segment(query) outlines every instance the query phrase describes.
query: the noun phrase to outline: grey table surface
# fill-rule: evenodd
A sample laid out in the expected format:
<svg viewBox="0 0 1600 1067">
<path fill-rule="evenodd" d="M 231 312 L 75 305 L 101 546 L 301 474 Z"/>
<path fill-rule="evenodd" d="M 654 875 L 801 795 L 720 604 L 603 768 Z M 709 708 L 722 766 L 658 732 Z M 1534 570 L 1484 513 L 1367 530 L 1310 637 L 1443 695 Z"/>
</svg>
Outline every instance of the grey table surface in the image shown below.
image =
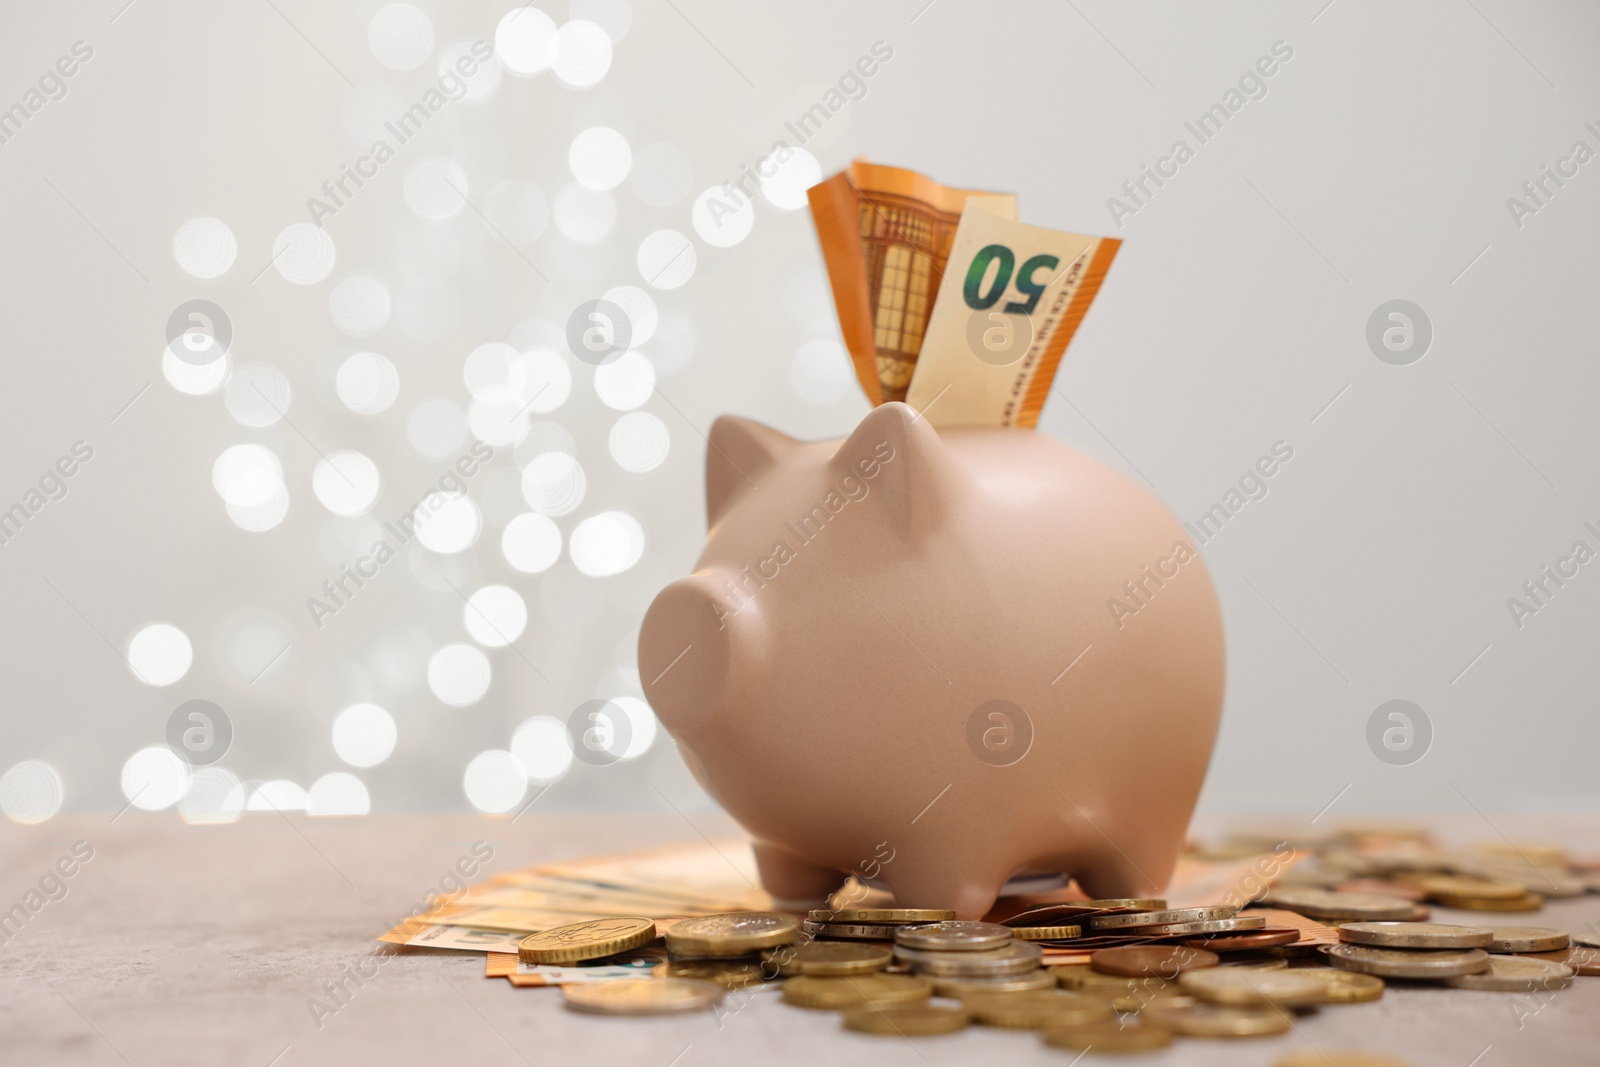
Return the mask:
<svg viewBox="0 0 1600 1067">
<path fill-rule="evenodd" d="M 1034 1034 L 978 1029 L 912 1041 L 846 1033 L 834 1015 L 792 1008 L 767 992 L 727 1015 L 625 1020 L 564 1012 L 557 992 L 484 979 L 482 956 L 404 951 L 377 964 L 369 959 L 387 922 L 434 889 L 447 869 L 482 839 L 495 849 L 487 872 L 737 830 L 721 815 L 653 815 L 533 816 L 515 823 L 471 816 L 391 816 L 344 820 L 257 813 L 226 827 L 189 827 L 174 817 L 129 813 L 111 822 L 108 816 L 59 817 L 37 827 L 0 826 L 0 909 L 23 903 L 79 840 L 94 854 L 32 901 L 39 909 L 6 928 L 0 951 L 0 1062 L 9 1064 L 240 1065 L 616 1062 L 648 1067 L 761 1063 L 934 1065 L 975 1062 L 1071 1064 L 1074 1054 L 1045 1048 Z M 1600 978 L 1582 978 L 1542 1003 L 1510 995 L 1394 986 L 1376 1003 L 1329 1008 L 1299 1018 L 1289 1035 L 1240 1041 L 1184 1040 L 1163 1052 L 1119 1059 L 1140 1064 L 1269 1065 L 1286 1050 L 1306 1047 L 1386 1051 L 1416 1065 L 1450 1067 L 1600 1063 Z M 1497 833 L 1600 850 L 1600 819 L 1495 816 L 1492 829 L 1476 817 L 1435 821 L 1443 838 L 1493 839 Z M 1555 901 L 1515 922 L 1576 928 L 1600 921 L 1600 896 Z M 354 965 L 376 973 L 336 1013 L 318 1018 L 309 1002 Z M 1442 921 L 1483 919 L 1439 909 Z"/>
</svg>

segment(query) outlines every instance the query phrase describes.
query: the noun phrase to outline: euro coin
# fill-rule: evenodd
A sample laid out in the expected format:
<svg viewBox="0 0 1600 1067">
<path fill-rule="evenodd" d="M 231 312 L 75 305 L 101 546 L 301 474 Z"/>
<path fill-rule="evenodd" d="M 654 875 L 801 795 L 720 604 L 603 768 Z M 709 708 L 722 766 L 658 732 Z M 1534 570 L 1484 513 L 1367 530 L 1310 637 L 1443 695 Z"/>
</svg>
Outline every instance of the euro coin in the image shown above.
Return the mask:
<svg viewBox="0 0 1600 1067">
<path fill-rule="evenodd" d="M 1427 923 L 1393 922 L 1352 922 L 1343 924 L 1338 929 L 1341 941 L 1359 944 L 1398 948 L 1450 949 L 1455 948 L 1489 948 L 1495 940 L 1495 933 L 1491 928 Z"/>
<path fill-rule="evenodd" d="M 1342 892 L 1363 893 L 1387 896 L 1419 902 L 1427 898 L 1427 892 L 1419 886 L 1396 881 L 1380 879 L 1354 879 L 1338 883 L 1331 887 Z"/>
<path fill-rule="evenodd" d="M 651 971 L 656 977 L 695 979 L 708 981 L 727 989 L 740 989 L 760 986 L 772 976 L 771 970 L 756 962 L 745 960 L 691 959 L 687 960 L 670 960 L 656 965 Z"/>
<path fill-rule="evenodd" d="M 1388 1055 L 1357 1051 L 1312 1048 L 1296 1050 L 1285 1054 L 1274 1061 L 1274 1067 L 1410 1067 L 1409 1061 Z"/>
<path fill-rule="evenodd" d="M 1364 1003 L 1380 999 L 1386 986 L 1382 979 L 1374 975 L 1333 968 L 1302 969 L 1299 973 L 1312 974 L 1325 984 L 1325 1003 L 1332 1004 Z"/>
<path fill-rule="evenodd" d="M 1177 982 L 1182 991 L 1208 1003 L 1243 1006 L 1274 1005 L 1284 1007 L 1306 1007 L 1325 1002 L 1327 996 L 1325 984 L 1313 974 L 1302 971 L 1251 971 L 1232 968 L 1216 968 L 1182 974 Z"/>
<path fill-rule="evenodd" d="M 1519 955 L 1494 955 L 1489 957 L 1489 967 L 1483 971 L 1450 978 L 1446 984 L 1459 988 L 1483 991 L 1508 992 L 1529 992 L 1561 989 L 1570 985 L 1575 969 L 1565 964 Z"/>
<path fill-rule="evenodd" d="M 1430 875 L 1416 879 L 1416 884 L 1435 899 L 1441 896 L 1462 897 L 1487 900 L 1513 899 L 1523 896 L 1526 890 L 1520 885 L 1467 877 L 1444 875 Z"/>
<path fill-rule="evenodd" d="M 1078 938 L 1082 932 L 1081 926 L 1075 925 L 1010 927 L 1013 937 L 1021 940 L 1034 941 L 1043 941 L 1066 940 Z"/>
<path fill-rule="evenodd" d="M 829 939 L 883 941 L 893 941 L 897 931 L 911 927 L 891 924 L 843 923 L 823 923 L 808 919 L 802 923 L 803 932 L 815 938 Z"/>
<path fill-rule="evenodd" d="M 803 975 L 785 980 L 782 991 L 783 999 L 788 1003 L 803 1007 L 836 1010 L 874 1005 L 906 1003 L 927 1000 L 932 994 L 932 986 L 918 977 L 904 975 L 873 974 L 857 976 L 828 977 Z"/>
<path fill-rule="evenodd" d="M 1347 944 L 1323 946 L 1323 950 L 1331 963 L 1340 968 L 1390 978 L 1429 979 L 1451 978 L 1486 970 L 1491 957 L 1481 949 L 1437 950 L 1396 949 Z"/>
<path fill-rule="evenodd" d="M 1155 1022 L 1181 1035 L 1201 1037 L 1243 1037 L 1279 1034 L 1290 1030 L 1291 1020 L 1286 1012 L 1274 1007 L 1237 1007 L 1200 1003 L 1153 1006 L 1147 1012 Z"/>
<path fill-rule="evenodd" d="M 1556 951 L 1570 945 L 1570 936 L 1564 931 L 1552 928 L 1536 927 L 1497 926 L 1492 929 L 1493 938 L 1487 949 L 1493 953 L 1527 953 Z"/>
<path fill-rule="evenodd" d="M 707 1009 L 721 1002 L 725 991 L 713 983 L 689 978 L 643 978 L 563 985 L 561 989 L 566 1006 L 573 1010 L 604 1014 L 629 1015 L 667 1014 Z"/>
<path fill-rule="evenodd" d="M 1122 909 L 1140 911 L 1158 911 L 1166 909 L 1167 903 L 1164 899 L 1154 898 L 1106 898 L 1072 902 L 1075 906 L 1099 909 Z"/>
<path fill-rule="evenodd" d="M 737 956 L 793 942 L 800 937 L 799 924 L 791 916 L 769 912 L 743 912 L 700 916 L 682 920 L 666 930 L 665 935 L 667 950 L 676 956 L 695 957 L 718 957 Z"/>
<path fill-rule="evenodd" d="M 1406 920 L 1413 914 L 1413 903 L 1402 899 L 1364 893 L 1345 893 L 1334 891 L 1307 889 L 1274 889 L 1266 899 L 1269 904 L 1313 918 L 1360 921 Z"/>
<path fill-rule="evenodd" d="M 1199 948 L 1221 953 L 1250 950 L 1258 950 L 1290 944 L 1300 940 L 1300 931 L 1292 927 L 1264 927 L 1259 929 L 1194 937 L 1180 942 L 1188 947 Z"/>
<path fill-rule="evenodd" d="M 1127 947 L 1101 949 L 1091 954 L 1091 968 L 1103 974 L 1135 978 L 1150 977 L 1173 978 L 1185 971 L 1216 967 L 1220 961 L 1217 955 L 1206 950 L 1179 946 L 1131 946 Z"/>
<path fill-rule="evenodd" d="M 909 926 L 898 929 L 894 936 L 896 944 L 910 948 L 944 952 L 979 951 L 1002 946 L 1014 939 L 1011 930 L 1001 925 L 974 921 L 943 921 L 925 926 Z"/>
<path fill-rule="evenodd" d="M 1136 987 L 1148 989 L 1160 989 L 1172 984 L 1162 977 L 1133 978 L 1102 973 L 1081 965 L 1051 967 L 1061 988 L 1072 990 L 1081 990 L 1097 987 L 1128 989 Z"/>
<path fill-rule="evenodd" d="M 936 909 L 866 908 L 844 908 L 840 909 L 812 909 L 807 916 L 813 921 L 831 923 L 863 923 L 888 924 L 931 923 L 956 919 L 956 913 L 952 910 Z"/>
<path fill-rule="evenodd" d="M 1196 998 L 1173 990 L 1161 990 L 1157 991 L 1139 990 L 1119 994 L 1104 988 L 1094 987 L 1082 991 L 1084 995 L 1104 999 L 1115 1011 L 1133 1014 L 1138 1014 L 1154 1007 L 1156 1015 L 1161 1010 L 1183 1004 L 1197 1003 Z"/>
<path fill-rule="evenodd" d="M 1189 908 L 1122 912 L 1094 916 L 1088 920 L 1089 927 L 1097 931 L 1128 930 L 1141 927 L 1232 919 L 1238 910 L 1229 904 Z"/>
<path fill-rule="evenodd" d="M 1108 1021 L 1114 1017 L 1111 1007 L 1103 1000 L 1060 990 L 1040 990 L 968 998 L 964 1003 L 974 1021 L 989 1026 L 1014 1029 L 1033 1029 Z"/>
<path fill-rule="evenodd" d="M 643 945 L 655 939 L 656 931 L 652 919 L 637 917 L 617 917 L 591 920 L 565 925 L 529 935 L 519 943 L 518 956 L 522 962 L 530 964 L 568 963 L 611 956 Z"/>
<path fill-rule="evenodd" d="M 813 941 L 802 945 L 784 946 L 766 951 L 762 957 L 777 968 L 777 973 L 783 976 L 802 975 L 836 976 L 873 973 L 881 970 L 891 962 L 892 954 L 888 947 L 840 941 Z"/>
<path fill-rule="evenodd" d="M 1127 933 L 1136 933 L 1145 937 L 1158 938 L 1252 931 L 1265 928 L 1267 919 L 1259 914 L 1218 920 L 1184 922 L 1144 926 L 1127 929 Z"/>
<path fill-rule="evenodd" d="M 1082 1024 L 1071 1026 L 1050 1025 L 1041 1036 L 1045 1044 L 1073 1051 L 1104 1053 L 1152 1051 L 1168 1046 L 1172 1040 L 1172 1031 L 1158 1025 L 1124 1021 Z"/>
<path fill-rule="evenodd" d="M 1573 968 L 1578 976 L 1600 976 L 1600 949 L 1584 946 L 1573 946 L 1568 948 L 1548 953 L 1534 954 L 1536 958 L 1546 959 L 1565 964 Z"/>
<path fill-rule="evenodd" d="M 948 977 L 930 976 L 936 995 L 961 999 L 971 995 L 1033 991 L 1056 987 L 1056 978 L 1045 968 L 1016 974 L 991 977 Z"/>
<path fill-rule="evenodd" d="M 969 1023 L 968 1013 L 961 1008 L 940 1006 L 923 1003 L 877 1005 L 847 1010 L 844 1014 L 844 1027 L 863 1033 L 902 1037 L 923 1036 L 952 1033 L 966 1028 Z"/>
<path fill-rule="evenodd" d="M 911 964 L 919 973 L 933 976 L 962 977 L 996 976 L 1030 972 L 1038 966 L 1043 953 L 1037 944 L 1013 940 L 998 948 L 978 951 L 943 952 L 909 948 L 898 944 L 894 949 L 895 959 Z"/>
</svg>

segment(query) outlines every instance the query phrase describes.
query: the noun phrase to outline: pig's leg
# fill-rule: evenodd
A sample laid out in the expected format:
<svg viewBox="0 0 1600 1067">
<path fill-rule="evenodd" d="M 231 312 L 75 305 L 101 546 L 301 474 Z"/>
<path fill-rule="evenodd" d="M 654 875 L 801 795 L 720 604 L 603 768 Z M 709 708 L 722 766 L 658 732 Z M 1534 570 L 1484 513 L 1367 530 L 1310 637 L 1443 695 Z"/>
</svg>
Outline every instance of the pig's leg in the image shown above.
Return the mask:
<svg viewBox="0 0 1600 1067">
<path fill-rule="evenodd" d="M 801 910 L 824 906 L 828 896 L 843 885 L 846 876 L 841 871 L 816 864 L 777 847 L 757 842 L 752 845 L 762 885 L 774 899 L 775 906 L 789 910 Z"/>
<path fill-rule="evenodd" d="M 883 866 L 883 876 L 893 892 L 898 906 L 906 908 L 953 909 L 960 920 L 979 920 L 992 908 L 1008 877 L 1005 873 L 985 872 L 968 857 L 949 855 L 933 857 L 925 864 L 917 864 L 904 852 L 894 862 Z"/>
<path fill-rule="evenodd" d="M 1136 865 L 1132 859 L 1120 853 L 1098 856 L 1073 874 L 1074 879 L 1089 899 L 1159 897 L 1165 883 L 1157 884 L 1152 878 L 1170 876 L 1172 864 L 1170 860 L 1163 864 L 1159 856 L 1146 857 L 1141 865 Z"/>
</svg>

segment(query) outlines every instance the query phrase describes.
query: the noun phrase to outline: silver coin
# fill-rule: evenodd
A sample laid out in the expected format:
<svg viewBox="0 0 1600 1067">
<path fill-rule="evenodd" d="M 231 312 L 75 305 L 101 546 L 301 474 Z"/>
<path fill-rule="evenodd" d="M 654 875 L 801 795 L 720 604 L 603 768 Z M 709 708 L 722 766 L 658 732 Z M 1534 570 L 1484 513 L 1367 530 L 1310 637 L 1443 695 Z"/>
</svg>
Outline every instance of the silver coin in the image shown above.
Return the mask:
<svg viewBox="0 0 1600 1067">
<path fill-rule="evenodd" d="M 895 939 L 897 931 L 916 927 L 902 924 L 846 923 L 835 923 L 806 920 L 802 922 L 802 930 L 813 937 L 827 939 L 873 940 L 890 941 Z"/>
<path fill-rule="evenodd" d="M 1413 913 L 1414 903 L 1398 898 L 1366 893 L 1352 893 L 1306 889 L 1291 889 L 1274 888 L 1266 899 L 1266 904 L 1297 912 L 1312 918 L 1363 921 L 1407 920 Z"/>
<path fill-rule="evenodd" d="M 1556 951 L 1568 947 L 1572 938 L 1564 931 L 1553 928 L 1513 926 L 1497 926 L 1492 928 L 1493 940 L 1487 949 L 1492 953 L 1523 953 Z"/>
<path fill-rule="evenodd" d="M 918 949 L 897 945 L 894 951 L 897 959 L 909 964 L 919 973 L 942 977 L 988 977 L 1025 973 L 1038 968 L 1043 952 L 1037 944 L 1014 940 L 999 948 L 973 951 L 946 952 Z"/>
<path fill-rule="evenodd" d="M 1338 944 L 1320 946 L 1328 961 L 1341 969 L 1391 978 L 1436 979 L 1450 978 L 1476 973 L 1489 969 L 1491 957 L 1481 949 L 1439 950 L 1381 948 L 1361 945 Z"/>
<path fill-rule="evenodd" d="M 893 936 L 897 944 L 912 948 L 943 952 L 978 951 L 1000 947 L 1012 941 L 1014 936 L 1009 928 L 996 924 L 972 921 L 947 921 L 918 927 L 898 927 Z"/>
<path fill-rule="evenodd" d="M 1108 930 L 1232 919 L 1238 910 L 1232 905 L 1213 905 L 1209 906 L 1154 911 L 1114 913 L 1089 917 L 1087 921 L 1094 930 Z"/>
<path fill-rule="evenodd" d="M 1250 915 L 1227 919 L 1166 924 L 1133 928 L 1128 932 L 1151 938 L 1251 931 L 1264 928 L 1267 924 L 1265 915 Z M 1075 947 L 1078 943 L 1074 941 L 1064 943 Z"/>
</svg>

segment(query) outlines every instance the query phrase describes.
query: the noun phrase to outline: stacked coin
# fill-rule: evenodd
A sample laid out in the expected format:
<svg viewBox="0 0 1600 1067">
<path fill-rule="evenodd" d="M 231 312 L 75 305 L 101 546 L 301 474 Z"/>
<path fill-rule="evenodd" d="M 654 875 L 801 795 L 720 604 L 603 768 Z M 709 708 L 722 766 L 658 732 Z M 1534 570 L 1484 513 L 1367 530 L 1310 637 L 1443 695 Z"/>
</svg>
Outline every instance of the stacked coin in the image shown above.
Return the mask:
<svg viewBox="0 0 1600 1067">
<path fill-rule="evenodd" d="M 805 934 L 818 939 L 828 939 L 893 941 L 896 931 L 907 926 L 924 925 L 955 919 L 955 911 L 939 909 L 862 908 L 812 909 L 802 927 Z"/>
<path fill-rule="evenodd" d="M 1430 923 L 1364 922 L 1343 924 L 1339 929 L 1341 944 L 1323 949 L 1332 965 L 1349 971 L 1391 978 L 1441 981 L 1460 988 L 1516 992 L 1562 989 L 1573 979 L 1574 968 L 1563 962 L 1515 954 L 1518 948 L 1562 945 L 1566 936 L 1560 931 L 1531 928 L 1505 928 L 1499 935 L 1493 928 Z"/>
</svg>

